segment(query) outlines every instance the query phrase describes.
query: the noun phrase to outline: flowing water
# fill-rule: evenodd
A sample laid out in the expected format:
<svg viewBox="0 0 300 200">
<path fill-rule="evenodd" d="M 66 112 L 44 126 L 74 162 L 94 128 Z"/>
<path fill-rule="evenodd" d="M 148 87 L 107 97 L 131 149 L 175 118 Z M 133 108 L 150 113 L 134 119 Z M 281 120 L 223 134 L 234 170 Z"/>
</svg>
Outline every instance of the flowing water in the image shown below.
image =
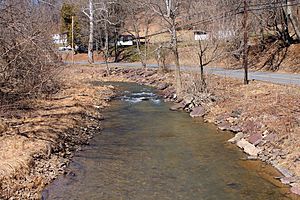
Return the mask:
<svg viewBox="0 0 300 200">
<path fill-rule="evenodd" d="M 269 177 L 278 175 L 270 168 L 259 162 L 242 160 L 245 156 L 238 148 L 226 142 L 232 135 L 230 133 L 220 132 L 212 125 L 206 124 L 199 119 L 191 119 L 186 113 L 169 111 L 169 105 L 161 101 L 150 88 L 130 83 L 114 83 L 123 93 L 118 99 L 112 102 L 112 106 L 105 111 L 104 130 L 93 138 L 91 144 L 76 154 L 69 168 L 75 173 L 60 177 L 43 192 L 44 199 L 89 200 L 113 200 L 117 199 L 140 200 L 162 200 L 166 199 L 175 200 L 179 199 L 214 200 L 244 200 L 289 199 L 284 195 L 287 189 L 274 186 L 278 183 L 268 181 Z"/>
</svg>

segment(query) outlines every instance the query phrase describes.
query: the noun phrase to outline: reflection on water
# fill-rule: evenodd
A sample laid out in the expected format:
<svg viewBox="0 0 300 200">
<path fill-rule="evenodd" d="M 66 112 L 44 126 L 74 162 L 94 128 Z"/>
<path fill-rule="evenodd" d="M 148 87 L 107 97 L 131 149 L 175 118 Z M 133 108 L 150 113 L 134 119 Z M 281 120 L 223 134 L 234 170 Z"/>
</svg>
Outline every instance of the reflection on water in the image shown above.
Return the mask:
<svg viewBox="0 0 300 200">
<path fill-rule="evenodd" d="M 91 200 L 106 199 L 110 200 L 119 199 L 147 200 L 170 199 L 230 200 L 287 199 L 284 195 L 286 189 L 277 187 L 273 184 L 260 176 L 262 172 L 259 167 L 267 171 L 269 176 L 274 176 L 273 172 L 266 166 L 252 162 L 240 160 L 245 156 L 234 147 L 225 141 L 232 135 L 226 133 L 218 133 L 214 126 L 205 124 L 200 120 L 192 120 L 187 114 L 169 111 L 167 104 L 160 101 L 150 88 L 126 83 L 118 83 L 118 87 L 124 92 L 105 113 L 104 131 L 95 136 L 91 145 L 86 147 L 83 151 L 77 153 L 70 167 L 74 174 L 60 177 L 42 193 L 45 199 L 84 199 Z"/>
</svg>

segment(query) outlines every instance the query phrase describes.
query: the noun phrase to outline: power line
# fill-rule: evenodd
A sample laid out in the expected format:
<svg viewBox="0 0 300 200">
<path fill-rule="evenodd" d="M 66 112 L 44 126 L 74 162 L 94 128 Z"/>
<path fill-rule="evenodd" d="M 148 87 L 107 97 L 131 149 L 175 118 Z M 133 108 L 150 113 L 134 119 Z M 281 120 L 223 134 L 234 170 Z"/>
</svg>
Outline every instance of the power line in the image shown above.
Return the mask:
<svg viewBox="0 0 300 200">
<path fill-rule="evenodd" d="M 193 26 L 206 23 L 212 22 L 217 20 L 226 19 L 230 18 L 237 15 L 245 13 L 244 12 L 244 10 L 240 11 L 239 12 L 240 6 L 240 5 L 236 8 L 221 14 L 219 16 L 198 21 L 194 22 L 187 23 L 183 25 L 178 26 L 177 29 L 178 30 L 182 29 L 186 27 Z M 252 12 L 250 11 L 255 11 L 268 10 L 276 8 L 283 8 L 287 6 L 287 5 L 282 5 L 287 1 L 283 0 L 282 2 L 277 2 L 266 4 L 268 3 L 263 4 L 259 4 L 251 5 L 248 6 L 249 9 L 246 11 Z M 150 35 L 147 36 L 150 37 L 151 37 L 169 32 L 168 30 L 164 30 Z M 300 4 L 299 0 L 291 0 L 288 2 L 295 2 L 288 5 L 288 6 L 291 6 L 300 5 Z M 260 8 L 256 8 L 254 7 L 259 7 L 263 5 L 265 5 L 265 7 Z M 268 5 L 271 7 L 266 7 Z M 276 7 L 275 5 L 276 3 Z"/>
</svg>

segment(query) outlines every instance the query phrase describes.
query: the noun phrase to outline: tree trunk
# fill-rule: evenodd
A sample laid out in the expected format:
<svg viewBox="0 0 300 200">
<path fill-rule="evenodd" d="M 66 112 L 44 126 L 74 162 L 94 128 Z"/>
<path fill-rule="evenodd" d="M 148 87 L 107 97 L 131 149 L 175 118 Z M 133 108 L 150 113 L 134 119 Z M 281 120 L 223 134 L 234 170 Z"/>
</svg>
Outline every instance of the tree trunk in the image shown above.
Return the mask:
<svg viewBox="0 0 300 200">
<path fill-rule="evenodd" d="M 88 61 L 90 64 L 94 63 L 93 48 L 94 32 L 94 15 L 93 0 L 89 0 L 89 17 L 90 29 L 89 36 L 88 53 Z"/>
<path fill-rule="evenodd" d="M 296 17 L 293 15 L 292 10 L 291 1 L 289 1 L 291 0 L 287 1 L 287 5 L 286 12 L 288 16 L 288 17 L 291 21 L 293 27 L 297 36 L 297 39 L 300 40 L 300 26 L 298 21 Z"/>
<path fill-rule="evenodd" d="M 114 43 L 115 48 L 114 49 L 115 53 L 115 57 L 114 62 L 118 62 L 119 61 L 118 58 L 119 55 L 117 54 L 119 53 L 118 50 L 118 43 L 117 45 L 118 37 L 120 36 L 118 36 L 116 28 L 115 27 L 115 32 L 114 36 L 115 34 Z"/>
<path fill-rule="evenodd" d="M 172 48 L 175 59 L 175 75 L 176 87 L 176 91 L 177 95 L 180 95 L 182 91 L 182 82 L 181 78 L 180 65 L 178 49 L 177 33 L 176 28 L 176 24 L 175 19 L 172 19 Z"/>
<path fill-rule="evenodd" d="M 245 85 L 249 84 L 248 73 L 248 30 L 248 5 L 247 0 L 244 0 L 244 8 L 243 25 L 244 33 L 243 40 L 244 44 L 243 45 L 243 59 L 244 77 L 244 83 Z"/>
<path fill-rule="evenodd" d="M 106 67 L 107 75 L 110 75 L 110 71 L 108 63 L 109 51 L 109 38 L 108 31 L 107 22 L 105 22 L 105 47 L 104 54 Z"/>
<path fill-rule="evenodd" d="M 201 42 L 200 39 L 198 44 L 199 46 L 199 51 L 198 55 L 199 59 L 200 75 L 201 79 L 201 89 L 203 92 L 206 88 L 206 82 L 204 74 L 204 65 L 203 61 L 204 51 L 203 51 Z"/>
</svg>

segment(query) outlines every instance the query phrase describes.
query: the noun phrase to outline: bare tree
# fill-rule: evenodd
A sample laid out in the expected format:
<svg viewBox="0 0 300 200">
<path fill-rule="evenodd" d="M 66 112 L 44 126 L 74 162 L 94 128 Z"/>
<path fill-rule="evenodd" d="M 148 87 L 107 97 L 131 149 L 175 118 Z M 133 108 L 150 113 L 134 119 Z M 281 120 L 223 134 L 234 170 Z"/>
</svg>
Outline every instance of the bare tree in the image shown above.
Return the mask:
<svg viewBox="0 0 300 200">
<path fill-rule="evenodd" d="M 125 30 L 131 35 L 132 35 L 135 41 L 136 48 L 140 61 L 145 69 L 147 67 L 146 63 L 148 52 L 148 39 L 149 29 L 154 17 L 152 10 L 149 10 L 146 3 L 144 1 L 140 1 L 126 0 L 123 5 L 126 9 L 127 14 L 125 20 L 126 21 L 125 26 Z"/>
<path fill-rule="evenodd" d="M 176 88 L 176 92 L 179 96 L 180 95 L 182 91 L 182 84 L 180 66 L 179 58 L 178 45 L 177 31 L 178 21 L 178 17 L 180 14 L 181 9 L 184 2 L 179 0 L 155 0 L 151 1 L 148 1 L 148 6 L 159 16 L 166 22 L 169 33 L 171 38 L 170 42 L 170 46 L 172 50 L 174 56 L 175 62 L 175 70 Z"/>
<path fill-rule="evenodd" d="M 89 34 L 88 51 L 88 61 L 90 64 L 94 63 L 93 46 L 94 48 L 94 15 L 95 11 L 94 8 L 94 4 L 93 0 L 89 0 L 88 2 L 88 6 L 87 8 L 83 8 L 82 12 L 88 17 L 89 21 Z"/>
</svg>

